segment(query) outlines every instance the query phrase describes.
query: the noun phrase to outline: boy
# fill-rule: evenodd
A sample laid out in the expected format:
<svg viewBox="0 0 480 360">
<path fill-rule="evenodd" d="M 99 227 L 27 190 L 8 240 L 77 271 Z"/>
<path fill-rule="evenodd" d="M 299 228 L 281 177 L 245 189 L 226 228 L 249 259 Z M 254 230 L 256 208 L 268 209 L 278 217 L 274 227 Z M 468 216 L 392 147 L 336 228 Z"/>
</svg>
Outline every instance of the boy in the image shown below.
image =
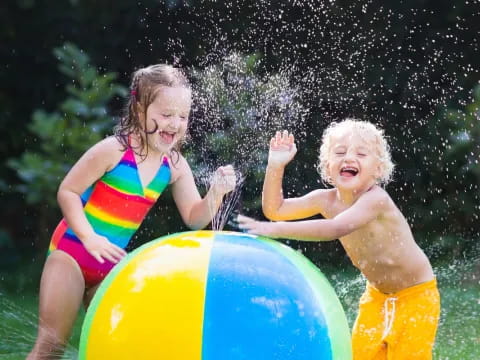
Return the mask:
<svg viewBox="0 0 480 360">
<path fill-rule="evenodd" d="M 330 125 L 324 132 L 319 159 L 319 169 L 323 179 L 334 186 L 330 189 L 319 189 L 297 198 L 283 199 L 282 180 L 285 166 L 292 160 L 296 152 L 293 135 L 279 132 L 271 139 L 268 163 L 264 182 L 262 205 L 265 216 L 276 222 L 261 222 L 242 216 L 238 218 L 239 226 L 250 233 L 274 237 L 310 241 L 326 241 L 339 239 L 353 263 L 367 279 L 366 291 L 360 299 L 359 312 L 351 334 L 354 360 L 387 359 L 431 359 L 440 310 L 440 299 L 432 268 L 426 256 L 416 243 L 406 220 L 387 193 L 379 184 L 389 182 L 393 169 L 388 146 L 382 132 L 371 123 L 350 119 Z M 326 219 L 289 222 L 283 221 L 303 219 L 320 213 Z"/>
</svg>

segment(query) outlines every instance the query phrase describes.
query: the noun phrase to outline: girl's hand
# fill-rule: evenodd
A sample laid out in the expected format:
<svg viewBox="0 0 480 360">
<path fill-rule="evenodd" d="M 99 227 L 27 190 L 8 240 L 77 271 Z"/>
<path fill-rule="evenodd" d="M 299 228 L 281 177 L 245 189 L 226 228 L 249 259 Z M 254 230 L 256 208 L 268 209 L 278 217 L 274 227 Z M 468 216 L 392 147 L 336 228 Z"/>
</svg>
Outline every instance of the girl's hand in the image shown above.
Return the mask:
<svg viewBox="0 0 480 360">
<path fill-rule="evenodd" d="M 293 158 L 296 154 L 297 150 L 293 134 L 289 134 L 285 129 L 283 132 L 277 131 L 275 136 L 270 141 L 270 146 L 268 160 L 268 165 L 273 166 L 286 166 Z"/>
<path fill-rule="evenodd" d="M 105 259 L 113 263 L 118 263 L 126 254 L 125 250 L 112 243 L 105 237 L 94 233 L 94 234 L 81 241 L 90 255 L 91 254 L 95 259 L 101 263 L 105 263 Z"/>
<path fill-rule="evenodd" d="M 223 196 L 228 193 L 235 189 L 237 178 L 234 169 L 232 165 L 226 165 L 228 166 L 219 167 L 215 172 L 212 178 L 211 183 L 211 187 L 215 192 L 215 193 Z"/>
<path fill-rule="evenodd" d="M 276 237 L 274 233 L 275 223 L 273 222 L 267 222 L 254 220 L 253 218 L 247 217 L 242 215 L 238 215 L 237 220 L 239 228 L 250 234 L 263 235 L 269 237 Z"/>
</svg>

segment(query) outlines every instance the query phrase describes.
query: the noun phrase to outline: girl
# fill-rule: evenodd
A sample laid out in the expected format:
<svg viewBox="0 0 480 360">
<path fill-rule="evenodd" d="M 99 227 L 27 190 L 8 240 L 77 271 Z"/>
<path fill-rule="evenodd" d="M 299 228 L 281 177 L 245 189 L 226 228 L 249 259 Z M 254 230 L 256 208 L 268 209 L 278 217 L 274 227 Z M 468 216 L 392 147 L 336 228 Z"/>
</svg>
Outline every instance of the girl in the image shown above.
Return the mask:
<svg viewBox="0 0 480 360">
<path fill-rule="evenodd" d="M 220 167 L 215 173 L 208 194 L 202 199 L 196 187 L 190 167 L 179 151 L 179 146 L 185 136 L 191 104 L 191 90 L 188 81 L 180 70 L 168 65 L 153 65 L 134 72 L 126 115 L 115 129 L 115 135 L 101 141 L 88 150 L 71 169 L 59 187 L 57 199 L 64 216 L 53 234 L 40 285 L 39 322 L 38 336 L 34 347 L 27 359 L 58 359 L 62 353 L 69 336 L 82 301 L 87 306 L 103 278 L 126 254 L 124 249 L 152 206 L 166 187 L 171 184 L 173 197 L 182 218 L 186 225 L 193 229 L 199 229 L 205 227 L 219 208 L 224 195 L 234 189 L 236 181 L 233 166 Z"/>
</svg>

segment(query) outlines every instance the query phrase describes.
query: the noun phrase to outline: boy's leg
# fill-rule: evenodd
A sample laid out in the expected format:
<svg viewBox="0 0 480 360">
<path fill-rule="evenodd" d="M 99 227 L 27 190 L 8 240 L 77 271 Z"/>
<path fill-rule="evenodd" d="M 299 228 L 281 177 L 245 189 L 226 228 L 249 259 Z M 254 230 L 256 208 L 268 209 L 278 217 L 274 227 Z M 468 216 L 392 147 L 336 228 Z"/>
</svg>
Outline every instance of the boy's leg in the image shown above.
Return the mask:
<svg viewBox="0 0 480 360">
<path fill-rule="evenodd" d="M 425 360 L 432 360 L 432 352 L 439 320 L 440 308 L 440 296 L 436 287 L 431 287 L 420 293 L 403 299 L 399 299 L 398 309 L 392 330 L 391 335 L 387 337 L 388 343 L 388 360 L 402 360 L 406 359 Z"/>
<path fill-rule="evenodd" d="M 384 299 L 379 297 L 367 287 L 366 291 L 362 296 L 359 303 L 359 312 L 352 331 L 352 342 L 353 360 L 386 360 L 386 345 L 382 339 L 384 327 L 384 317 L 383 313 Z"/>
<path fill-rule="evenodd" d="M 39 302 L 39 325 L 37 339 L 33 349 L 26 360 L 43 359 L 59 359 L 67 342 L 79 310 L 82 300 L 85 288 L 85 284 L 83 276 L 79 267 L 75 260 L 62 251 L 57 250 L 52 252 L 47 258 L 41 278 Z"/>
</svg>

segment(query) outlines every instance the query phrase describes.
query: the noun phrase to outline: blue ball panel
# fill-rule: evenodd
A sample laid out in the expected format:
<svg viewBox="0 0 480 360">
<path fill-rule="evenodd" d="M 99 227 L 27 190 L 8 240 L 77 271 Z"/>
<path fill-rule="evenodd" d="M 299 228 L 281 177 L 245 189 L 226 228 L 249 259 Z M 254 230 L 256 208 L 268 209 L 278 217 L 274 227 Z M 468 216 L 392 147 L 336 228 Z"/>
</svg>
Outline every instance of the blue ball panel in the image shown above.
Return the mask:
<svg viewBox="0 0 480 360">
<path fill-rule="evenodd" d="M 237 360 L 271 359 L 332 360 L 331 346 L 325 318 L 307 281 L 296 267 L 283 255 L 277 252 L 266 242 L 248 235 L 234 234 L 216 234 L 209 265 L 204 317 L 202 359 Z"/>
</svg>

